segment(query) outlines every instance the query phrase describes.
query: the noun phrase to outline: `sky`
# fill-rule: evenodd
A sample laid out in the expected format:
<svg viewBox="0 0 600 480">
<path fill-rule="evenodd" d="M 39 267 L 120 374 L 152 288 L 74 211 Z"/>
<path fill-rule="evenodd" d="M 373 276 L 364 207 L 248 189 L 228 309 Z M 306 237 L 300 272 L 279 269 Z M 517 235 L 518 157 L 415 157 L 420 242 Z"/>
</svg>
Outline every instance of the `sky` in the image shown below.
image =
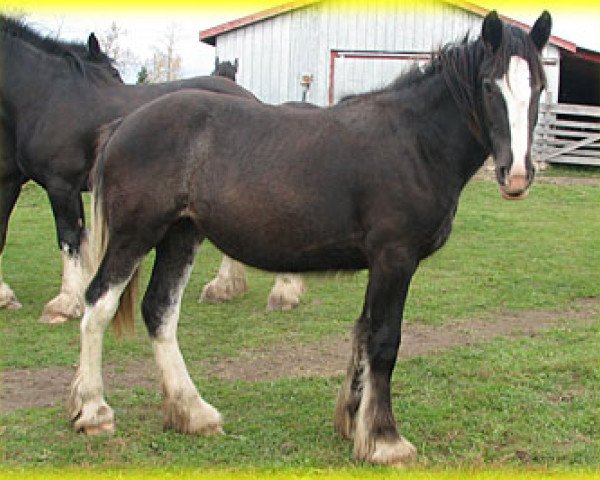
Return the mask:
<svg viewBox="0 0 600 480">
<path fill-rule="evenodd" d="M 137 7 L 134 11 L 116 7 L 104 7 L 97 10 L 79 11 L 67 5 L 41 9 L 26 6 L 19 8 L 27 13 L 27 23 L 42 33 L 54 35 L 58 32 L 61 39 L 85 42 L 90 32 L 105 34 L 113 20 L 124 32 L 120 38 L 121 46 L 130 50 L 140 62 L 151 58 L 155 48 L 161 48 L 169 26 L 174 24 L 176 33 L 176 49 L 182 60 L 182 77 L 210 74 L 214 66 L 214 48 L 198 41 L 200 31 L 281 3 L 286 0 L 255 0 L 248 2 L 229 3 L 224 0 L 219 8 L 206 8 L 207 3 L 187 4 L 186 9 L 176 8 L 166 11 L 164 6 L 151 6 L 144 10 Z M 524 2 L 506 1 L 474 0 L 475 4 L 488 8 L 495 8 L 502 14 L 531 25 L 543 9 L 547 8 L 553 15 L 553 34 L 585 48 L 600 51 L 600 8 L 582 0 L 552 2 L 537 0 L 528 0 Z M 126 82 L 130 83 L 135 81 L 138 66 L 122 73 Z"/>
<path fill-rule="evenodd" d="M 90 31 L 102 36 L 108 31 L 113 21 L 124 32 L 119 35 L 122 48 L 129 49 L 140 62 L 151 59 L 155 48 L 164 50 L 164 41 L 170 26 L 175 25 L 176 39 L 175 48 L 182 60 L 181 77 L 187 77 L 210 74 L 214 66 L 215 48 L 199 41 L 199 31 L 238 17 L 238 12 L 210 12 L 206 14 L 201 11 L 183 14 L 179 13 L 154 13 L 136 14 L 124 12 L 112 13 L 101 11 L 91 15 L 87 13 L 59 12 L 53 13 L 34 13 L 27 16 L 27 23 L 41 33 L 54 35 L 58 31 L 61 39 L 86 42 Z M 135 81 L 138 67 L 120 71 L 127 84 Z"/>
</svg>

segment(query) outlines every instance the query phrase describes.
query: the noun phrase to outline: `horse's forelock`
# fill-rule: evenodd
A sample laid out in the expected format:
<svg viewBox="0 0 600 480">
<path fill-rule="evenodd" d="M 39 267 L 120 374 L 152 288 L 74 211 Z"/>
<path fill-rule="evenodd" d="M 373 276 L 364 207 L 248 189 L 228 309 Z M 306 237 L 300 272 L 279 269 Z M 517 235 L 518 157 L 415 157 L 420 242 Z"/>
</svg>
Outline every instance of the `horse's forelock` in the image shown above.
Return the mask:
<svg viewBox="0 0 600 480">
<path fill-rule="evenodd" d="M 526 32 L 519 28 L 511 25 L 504 25 L 503 40 L 498 51 L 494 57 L 491 74 L 496 77 L 501 77 L 507 72 L 511 57 L 518 56 L 524 59 L 528 64 L 535 84 L 545 84 L 545 75 L 542 63 L 540 59 L 539 52 Z"/>
</svg>

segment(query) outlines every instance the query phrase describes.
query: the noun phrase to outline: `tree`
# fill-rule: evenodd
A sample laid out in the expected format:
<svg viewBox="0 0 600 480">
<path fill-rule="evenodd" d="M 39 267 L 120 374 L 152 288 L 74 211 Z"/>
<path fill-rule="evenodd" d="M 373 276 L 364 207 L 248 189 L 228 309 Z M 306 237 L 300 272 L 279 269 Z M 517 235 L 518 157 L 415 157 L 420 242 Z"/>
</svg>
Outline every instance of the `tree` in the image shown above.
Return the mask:
<svg viewBox="0 0 600 480">
<path fill-rule="evenodd" d="M 181 70 L 181 57 L 176 51 L 177 36 L 176 31 L 177 25 L 173 22 L 168 28 L 161 42 L 161 47 L 155 47 L 149 74 L 150 82 L 171 81 L 180 78 Z"/>
<path fill-rule="evenodd" d="M 140 69 L 137 74 L 137 79 L 136 83 L 139 84 L 146 84 L 150 82 L 149 73 L 147 68 L 143 65 Z"/>
<path fill-rule="evenodd" d="M 102 51 L 106 53 L 114 62 L 117 69 L 121 72 L 122 76 L 125 76 L 128 69 L 132 74 L 141 62 L 139 60 L 130 49 L 122 47 L 122 40 L 127 34 L 127 30 L 119 26 L 114 20 L 106 30 L 97 35 Z"/>
</svg>

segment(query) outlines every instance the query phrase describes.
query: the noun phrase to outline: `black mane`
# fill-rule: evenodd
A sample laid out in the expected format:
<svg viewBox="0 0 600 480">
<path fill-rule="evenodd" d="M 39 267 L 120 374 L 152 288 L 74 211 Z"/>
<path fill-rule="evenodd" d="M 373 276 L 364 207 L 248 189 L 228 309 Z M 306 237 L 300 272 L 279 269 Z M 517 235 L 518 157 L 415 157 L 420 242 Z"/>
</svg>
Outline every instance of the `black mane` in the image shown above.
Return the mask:
<svg viewBox="0 0 600 480">
<path fill-rule="evenodd" d="M 412 68 L 381 89 L 361 95 L 347 95 L 342 101 L 377 94 L 399 92 L 406 88 L 413 87 L 434 76 L 441 75 L 452 97 L 458 106 L 469 118 L 470 127 L 474 134 L 483 142 L 481 135 L 481 110 L 477 100 L 477 93 L 484 75 L 498 77 L 506 72 L 511 56 L 517 55 L 523 58 L 530 64 L 534 84 L 545 85 L 545 74 L 536 49 L 527 33 L 517 27 L 505 24 L 503 28 L 503 39 L 499 50 L 485 59 L 486 47 L 482 39 L 469 40 L 469 33 L 461 40 L 448 43 L 432 55 L 432 60 L 421 68 L 415 63 Z"/>
<path fill-rule="evenodd" d="M 463 77 L 463 84 L 469 75 L 466 73 L 469 65 L 473 65 L 477 63 L 478 58 L 472 58 L 469 52 L 473 52 L 478 49 L 473 48 L 476 41 L 469 41 L 468 33 L 462 40 L 450 42 L 441 47 L 436 51 L 432 53 L 432 59 L 426 64 L 422 66 L 415 62 L 408 70 L 402 73 L 386 86 L 363 93 L 355 94 L 349 94 L 343 97 L 340 102 L 369 97 L 380 94 L 399 92 L 407 88 L 411 88 L 421 83 L 425 80 L 444 72 L 454 72 L 447 76 L 454 76 Z"/>
<path fill-rule="evenodd" d="M 24 23 L 23 21 L 0 14 L 0 34 L 18 39 L 27 43 L 39 50 L 51 55 L 64 58 L 75 57 L 76 60 L 97 63 L 107 62 L 112 63 L 112 59 L 102 52 L 100 56 L 92 57 L 86 45 L 82 43 L 62 41 L 48 36 L 43 36 Z"/>
</svg>

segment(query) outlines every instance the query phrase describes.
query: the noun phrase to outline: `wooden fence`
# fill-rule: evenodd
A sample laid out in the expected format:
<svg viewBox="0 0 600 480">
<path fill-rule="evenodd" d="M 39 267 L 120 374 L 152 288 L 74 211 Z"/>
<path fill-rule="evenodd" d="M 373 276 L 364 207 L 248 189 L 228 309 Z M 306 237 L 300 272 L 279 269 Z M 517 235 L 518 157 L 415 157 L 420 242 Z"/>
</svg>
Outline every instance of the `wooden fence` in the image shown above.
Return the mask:
<svg viewBox="0 0 600 480">
<path fill-rule="evenodd" d="M 539 121 L 535 132 L 532 156 L 534 161 L 544 163 L 562 163 L 600 166 L 600 107 L 557 103 L 559 104 L 541 104 Z"/>
</svg>

